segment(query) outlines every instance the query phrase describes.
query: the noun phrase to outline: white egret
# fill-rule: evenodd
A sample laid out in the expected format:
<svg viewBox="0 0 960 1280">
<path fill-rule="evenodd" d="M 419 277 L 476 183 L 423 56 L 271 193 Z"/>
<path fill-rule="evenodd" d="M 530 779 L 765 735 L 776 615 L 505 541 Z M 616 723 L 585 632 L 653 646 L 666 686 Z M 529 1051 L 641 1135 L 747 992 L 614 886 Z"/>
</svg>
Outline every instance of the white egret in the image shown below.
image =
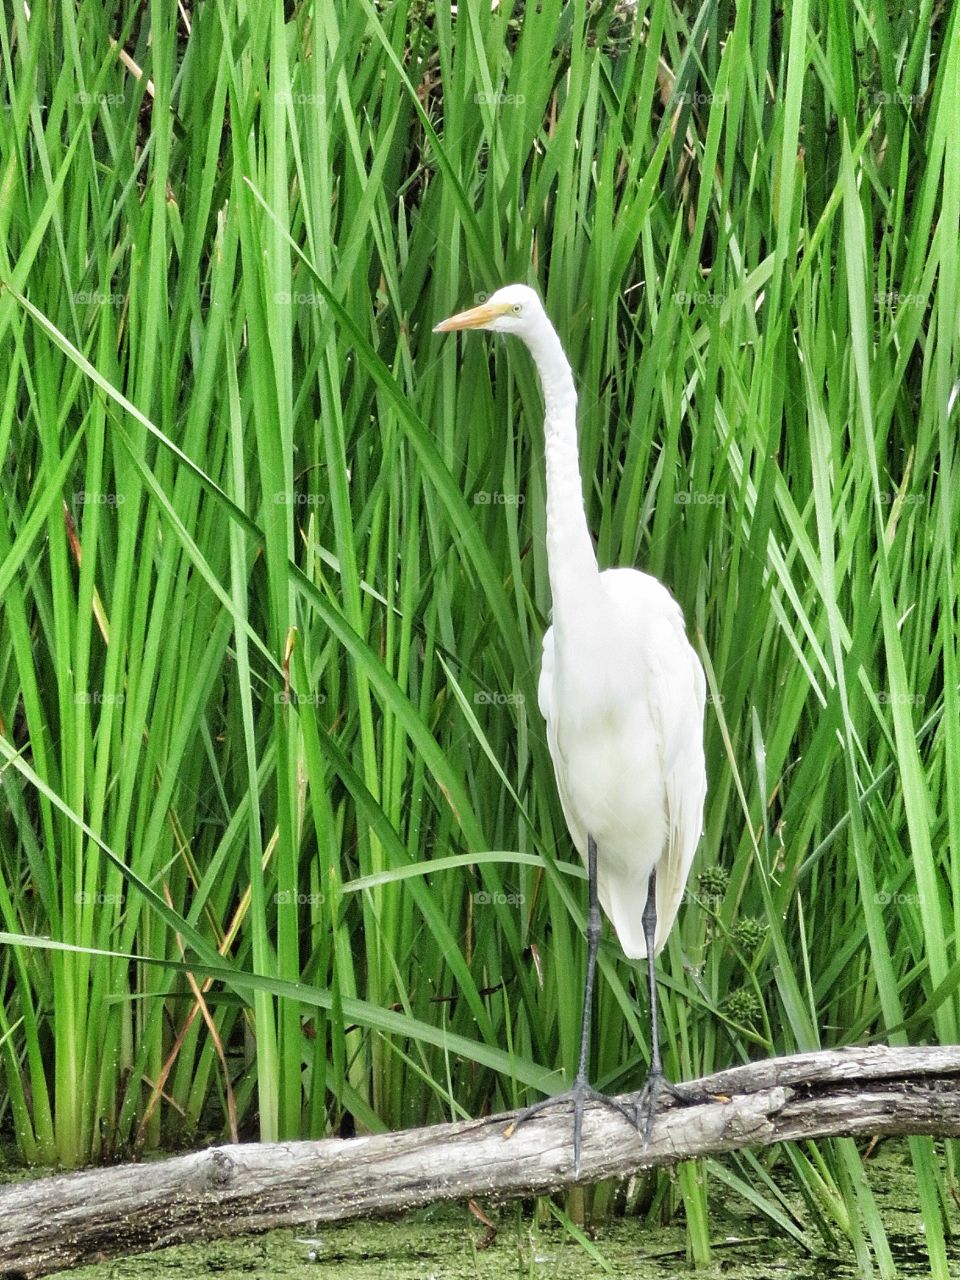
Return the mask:
<svg viewBox="0 0 960 1280">
<path fill-rule="evenodd" d="M 547 556 L 552 602 L 552 624 L 545 634 L 538 697 L 564 815 L 574 843 L 589 872 L 588 955 L 578 1068 L 572 1090 L 521 1111 L 506 1133 L 544 1107 L 563 1100 L 574 1104 L 574 1166 L 579 1173 L 584 1104 L 593 1099 L 617 1109 L 649 1138 L 659 1093 L 665 1089 L 686 1102 L 704 1098 L 678 1089 L 664 1079 L 659 1046 L 654 957 L 662 950 L 676 916 L 700 834 L 706 787 L 703 735 L 706 683 L 701 663 L 688 641 L 680 608 L 659 580 L 629 567 L 600 571 L 588 527 L 582 495 L 576 422 L 577 397 L 570 365 L 536 292 L 518 283 L 500 289 L 480 305 L 442 321 L 433 332 L 478 329 L 516 335 L 527 345 L 538 370 L 546 406 Z M 647 959 L 651 1025 L 651 1067 L 635 1113 L 590 1087 L 588 1073 L 592 996 L 601 923 L 598 902 L 611 920 L 626 957 Z"/>
</svg>

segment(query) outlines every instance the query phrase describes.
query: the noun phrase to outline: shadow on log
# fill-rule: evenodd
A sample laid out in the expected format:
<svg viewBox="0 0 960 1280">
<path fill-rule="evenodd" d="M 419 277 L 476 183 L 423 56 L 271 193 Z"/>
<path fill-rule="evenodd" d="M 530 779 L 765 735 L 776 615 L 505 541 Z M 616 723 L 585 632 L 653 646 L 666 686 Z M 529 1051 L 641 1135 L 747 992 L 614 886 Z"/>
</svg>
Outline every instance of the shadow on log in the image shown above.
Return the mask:
<svg viewBox="0 0 960 1280">
<path fill-rule="evenodd" d="M 392 1214 L 436 1201 L 489 1197 L 499 1200 L 555 1190 L 573 1183 L 572 1119 L 568 1109 L 548 1109 L 505 1140 L 509 1115 L 354 1139 L 225 1146 L 151 1163 L 113 1167 L 33 1180 L 0 1189 L 0 1277 L 34 1277 L 84 1263 L 185 1242 L 358 1217 Z M 586 1110 L 581 1182 L 624 1177 L 646 1168 L 750 1146 L 841 1135 L 918 1134 L 960 1137 L 960 1046 L 901 1048 L 874 1046 L 796 1055 L 749 1064 L 702 1078 L 697 1088 L 729 1100 L 679 1108 L 665 1097 L 648 1149 L 623 1118 L 596 1103 Z"/>
</svg>

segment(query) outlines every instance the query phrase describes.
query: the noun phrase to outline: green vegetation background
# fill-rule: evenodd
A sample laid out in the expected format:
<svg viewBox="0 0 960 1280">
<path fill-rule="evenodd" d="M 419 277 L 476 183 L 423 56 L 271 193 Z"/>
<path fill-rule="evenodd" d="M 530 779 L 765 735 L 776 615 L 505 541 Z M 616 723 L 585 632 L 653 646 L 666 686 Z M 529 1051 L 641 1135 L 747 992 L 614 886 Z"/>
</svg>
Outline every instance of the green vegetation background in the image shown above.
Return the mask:
<svg viewBox="0 0 960 1280">
<path fill-rule="evenodd" d="M 0 25 L 0 486 L 0 926 L 0 1116 L 28 1161 L 73 1165 L 239 1133 L 266 1139 L 407 1126 L 495 1110 L 559 1089 L 576 1062 L 585 894 L 559 809 L 534 690 L 547 608 L 540 392 L 519 346 L 433 337 L 432 323 L 510 279 L 538 285 L 576 368 L 586 503 L 602 564 L 636 564 L 662 577 L 681 603 L 709 676 L 707 828 L 663 967 L 667 1072 L 684 1078 L 750 1057 L 863 1041 L 955 1042 L 960 1011 L 960 712 L 958 708 L 958 316 L 960 37 L 957 6 L 863 10 L 833 0 L 649 5 L 304 2 L 96 3 L 8 5 Z M 641 1203 L 658 1216 L 682 1200 L 692 1256 L 708 1257 L 710 1193 L 744 1197 L 802 1243 L 849 1241 L 862 1273 L 894 1274 L 885 1228 L 853 1142 L 738 1155 L 647 1180 Z M 601 954 L 593 1078 L 609 1091 L 638 1086 L 647 1055 L 642 975 L 607 937 Z M 947 1276 L 945 1235 L 957 1230 L 955 1154 L 919 1137 L 910 1142 L 932 1274 Z"/>
</svg>

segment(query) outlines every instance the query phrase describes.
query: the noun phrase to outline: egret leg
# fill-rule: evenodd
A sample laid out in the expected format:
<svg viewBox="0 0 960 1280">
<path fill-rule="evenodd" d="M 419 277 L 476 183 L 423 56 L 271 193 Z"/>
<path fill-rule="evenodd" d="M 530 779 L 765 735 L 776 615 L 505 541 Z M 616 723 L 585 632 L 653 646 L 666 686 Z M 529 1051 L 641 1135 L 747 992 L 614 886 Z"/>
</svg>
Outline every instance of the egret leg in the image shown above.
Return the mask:
<svg viewBox="0 0 960 1280">
<path fill-rule="evenodd" d="M 657 919 L 656 900 L 656 868 L 649 877 L 647 900 L 642 917 L 642 922 L 646 949 L 651 1028 L 651 1060 L 648 1074 L 636 1106 L 635 1123 L 637 1129 L 642 1132 L 644 1149 L 648 1148 L 659 1096 L 666 1091 L 680 1103 L 692 1104 L 716 1101 L 714 1096 L 699 1091 L 676 1085 L 666 1079 L 663 1072 L 659 1042 L 658 1013 L 654 951 Z"/>
<path fill-rule="evenodd" d="M 547 1107 L 559 1104 L 573 1103 L 574 1112 L 574 1165 L 576 1175 L 581 1171 L 582 1129 L 585 1104 L 590 1101 L 599 1102 L 620 1113 L 632 1125 L 638 1128 L 636 1116 L 614 1098 L 593 1089 L 589 1084 L 588 1071 L 593 995 L 597 955 L 601 931 L 601 919 L 598 897 L 596 844 L 592 836 L 588 836 L 588 899 L 587 934 L 588 948 L 587 967 L 582 1010 L 580 1043 L 577 1073 L 571 1089 L 559 1095 L 541 1100 L 522 1110 L 512 1121 L 505 1131 L 505 1136 L 510 1138 L 519 1125 Z"/>
</svg>

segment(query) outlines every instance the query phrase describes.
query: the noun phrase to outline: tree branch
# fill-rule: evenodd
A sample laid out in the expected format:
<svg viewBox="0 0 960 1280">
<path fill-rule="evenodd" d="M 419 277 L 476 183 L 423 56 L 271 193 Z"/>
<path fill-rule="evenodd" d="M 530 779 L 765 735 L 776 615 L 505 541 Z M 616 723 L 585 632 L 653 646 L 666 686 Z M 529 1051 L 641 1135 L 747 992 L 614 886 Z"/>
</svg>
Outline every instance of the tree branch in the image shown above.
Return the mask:
<svg viewBox="0 0 960 1280">
<path fill-rule="evenodd" d="M 201 1239 L 397 1212 L 432 1202 L 488 1196 L 506 1198 L 552 1191 L 572 1183 L 572 1119 L 567 1109 L 549 1109 L 504 1139 L 508 1114 L 467 1122 L 344 1140 L 222 1146 L 154 1163 L 122 1166 L 38 1179 L 0 1189 L 0 1274 L 6 1279 L 40 1276 L 86 1262 Z M 960 1137 L 960 1046 L 900 1048 L 873 1046 L 797 1055 L 735 1067 L 695 1082 L 697 1089 L 729 1100 L 681 1107 L 664 1097 L 648 1150 L 622 1117 L 594 1103 L 585 1118 L 581 1182 L 624 1177 L 642 1169 L 750 1146 L 841 1135 L 920 1134 Z M 620 1099 L 629 1106 L 636 1094 Z"/>
</svg>

